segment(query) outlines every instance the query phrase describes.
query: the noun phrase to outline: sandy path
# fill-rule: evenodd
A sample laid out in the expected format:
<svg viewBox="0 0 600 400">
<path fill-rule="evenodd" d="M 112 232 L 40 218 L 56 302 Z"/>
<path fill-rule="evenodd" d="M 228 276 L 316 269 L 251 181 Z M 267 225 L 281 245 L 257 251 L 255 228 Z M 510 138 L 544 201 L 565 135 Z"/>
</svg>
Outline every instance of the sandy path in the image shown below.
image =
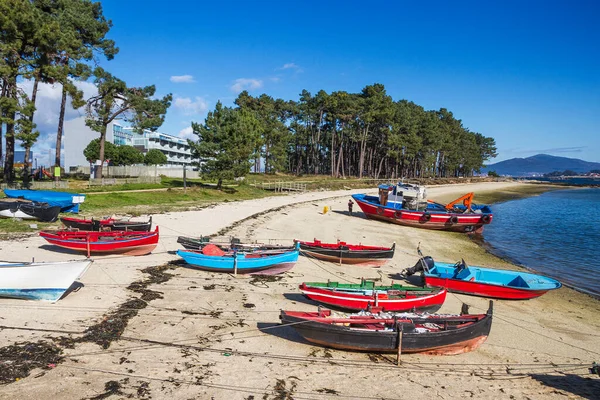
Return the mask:
<svg viewBox="0 0 600 400">
<path fill-rule="evenodd" d="M 297 285 L 304 280 L 351 280 L 361 277 L 381 278 L 386 282 L 401 269 L 416 263 L 415 250 L 420 241 L 422 250 L 435 258 L 454 261 L 468 253 L 470 263 L 502 267 L 507 264 L 489 255 L 461 234 L 426 231 L 345 216 L 347 196 L 364 190 L 329 192 L 319 192 L 221 204 L 209 209 L 153 215 L 162 232 L 159 246 L 152 255 L 137 258 L 99 257 L 82 280 L 84 287 L 54 304 L 1 299 L 0 325 L 25 328 L 0 330 L 1 346 L 21 341 L 31 341 L 65 334 L 35 331 L 41 329 L 80 332 L 100 319 L 107 311 L 138 295 L 125 287 L 145 276 L 139 270 L 178 258 L 166 251 L 177 249 L 177 235 L 208 235 L 265 210 L 287 206 L 280 210 L 246 220 L 227 233 L 250 239 L 275 239 L 283 243 L 293 238 L 354 241 L 373 244 L 397 242 L 398 250 L 392 262 L 380 269 L 342 267 L 301 258 L 295 268 L 275 282 L 253 281 L 248 277 L 209 273 L 183 268 L 172 269 L 175 278 L 150 288 L 161 292 L 164 298 L 153 301 L 128 323 L 123 339 L 113 343 L 107 351 L 92 343 L 65 350 L 68 359 L 56 368 L 0 388 L 0 398 L 90 398 L 105 392 L 105 382 L 118 380 L 122 397 L 130 394 L 135 398 L 287 398 L 396 398 L 467 397 L 490 398 L 556 398 L 600 392 L 598 380 L 587 381 L 581 377 L 585 367 L 600 356 L 599 303 L 566 288 L 528 302 L 495 302 L 496 317 L 489 340 L 477 351 L 454 357 L 406 355 L 400 369 L 379 356 L 335 351 L 306 345 L 291 329 L 277 326 L 279 309 L 315 309 L 297 294 Z M 77 256 L 50 251 L 38 237 L 0 244 L 1 259 L 69 260 Z M 504 190 L 520 183 L 487 183 L 471 185 L 452 185 L 429 188 L 430 197 L 458 195 L 468 191 Z M 488 308 L 486 299 L 451 295 L 441 311 L 458 312 L 463 301 L 471 305 L 474 313 Z M 138 339 L 159 341 L 163 344 L 140 343 Z M 322 215 L 324 205 L 331 206 L 333 212 Z M 574 369 L 563 376 L 551 372 Z"/>
</svg>

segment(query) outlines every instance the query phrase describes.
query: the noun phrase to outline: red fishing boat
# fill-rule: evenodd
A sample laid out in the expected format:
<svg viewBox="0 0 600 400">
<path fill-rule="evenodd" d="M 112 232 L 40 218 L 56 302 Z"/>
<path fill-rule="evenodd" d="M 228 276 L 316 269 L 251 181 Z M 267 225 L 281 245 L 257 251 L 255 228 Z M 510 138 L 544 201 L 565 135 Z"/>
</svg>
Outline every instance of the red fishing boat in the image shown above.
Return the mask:
<svg viewBox="0 0 600 400">
<path fill-rule="evenodd" d="M 112 218 L 113 217 L 98 219 L 87 219 L 67 217 L 61 217 L 60 220 L 65 226 L 69 228 L 87 231 L 133 231 L 142 232 L 140 231 L 148 232 L 151 230 L 152 220 L 151 216 L 148 221 L 135 221 Z"/>
<path fill-rule="evenodd" d="M 335 308 L 357 311 L 377 308 L 383 311 L 408 311 L 415 310 L 431 312 L 438 311 L 446 299 L 446 290 L 404 286 L 397 284 L 392 284 L 388 286 L 375 286 L 373 281 L 363 279 L 360 284 L 348 284 L 336 282 L 304 282 L 298 287 L 307 298 Z"/>
<path fill-rule="evenodd" d="M 336 243 L 324 243 L 316 239 L 313 242 L 299 241 L 301 254 L 322 260 L 343 264 L 354 264 L 358 265 L 379 267 L 392 259 L 395 251 L 395 243 L 390 247 L 369 246 L 360 244 L 355 245 L 340 241 Z"/>
<path fill-rule="evenodd" d="M 469 193 L 447 204 L 440 204 L 427 199 L 426 191 L 423 186 L 399 183 L 396 185 L 379 185 L 379 196 L 371 196 L 364 194 L 356 194 L 352 196 L 367 218 L 380 220 L 401 225 L 438 230 L 444 230 L 460 232 L 482 232 L 484 225 L 491 223 L 493 216 L 492 211 L 488 205 L 478 205 L 473 203 L 474 193 Z"/>
<path fill-rule="evenodd" d="M 81 231 L 54 231 L 56 232 L 44 231 L 40 232 L 40 236 L 44 238 L 50 243 L 57 246 L 86 253 L 88 257 L 92 254 L 115 253 L 136 256 L 149 254 L 156 248 L 159 238 L 159 231 L 157 226 L 154 232 L 113 231 L 107 232 Z"/>
</svg>

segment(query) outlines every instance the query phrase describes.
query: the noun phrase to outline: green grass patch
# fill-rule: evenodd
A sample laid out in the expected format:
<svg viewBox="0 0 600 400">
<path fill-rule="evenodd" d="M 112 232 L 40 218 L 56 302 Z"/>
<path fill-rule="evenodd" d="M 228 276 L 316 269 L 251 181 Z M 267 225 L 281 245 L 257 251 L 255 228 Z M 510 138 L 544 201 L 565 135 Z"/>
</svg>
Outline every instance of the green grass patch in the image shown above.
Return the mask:
<svg viewBox="0 0 600 400">
<path fill-rule="evenodd" d="M 524 184 L 517 186 L 502 190 L 488 191 L 483 191 L 475 193 L 475 203 L 480 204 L 490 204 L 497 203 L 528 197 L 539 195 L 545 192 L 563 189 L 567 188 L 554 185 L 534 184 Z"/>
</svg>

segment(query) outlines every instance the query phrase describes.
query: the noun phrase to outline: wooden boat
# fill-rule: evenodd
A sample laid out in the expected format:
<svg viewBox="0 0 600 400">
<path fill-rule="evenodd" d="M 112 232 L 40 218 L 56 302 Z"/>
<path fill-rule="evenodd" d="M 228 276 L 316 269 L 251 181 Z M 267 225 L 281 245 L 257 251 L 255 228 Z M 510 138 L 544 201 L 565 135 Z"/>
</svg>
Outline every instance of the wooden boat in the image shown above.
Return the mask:
<svg viewBox="0 0 600 400">
<path fill-rule="evenodd" d="M 362 194 L 351 195 L 367 218 L 380 220 L 401 225 L 438 230 L 446 230 L 460 232 L 482 232 L 484 225 L 491 223 L 493 216 L 490 206 L 473 204 L 474 193 L 469 193 L 445 205 L 426 200 L 426 190 L 422 186 L 399 183 L 398 185 L 379 185 L 379 197 Z"/>
<path fill-rule="evenodd" d="M 299 241 L 301 253 L 306 256 L 342 264 L 354 264 L 366 266 L 373 266 L 377 267 L 382 265 L 389 261 L 393 257 L 395 250 L 395 243 L 390 247 L 367 246 L 362 244 L 354 245 L 339 241 L 336 243 L 323 243 L 315 238 L 313 242 Z"/>
<path fill-rule="evenodd" d="M 26 263 L 0 262 L 0 296 L 23 299 L 36 300 L 56 301 L 60 299 L 65 292 L 70 288 L 74 281 L 78 279 L 82 276 L 92 263 L 92 260 L 84 260 L 80 261 L 56 262 L 36 262 Z"/>
<path fill-rule="evenodd" d="M 439 310 L 446 298 L 446 289 L 434 290 L 425 288 L 404 286 L 397 284 L 392 284 L 388 286 L 375 286 L 373 281 L 363 279 L 360 284 L 347 284 L 335 282 L 305 282 L 300 285 L 300 290 L 307 298 L 335 308 L 357 311 L 376 308 L 385 311 L 394 311 L 394 312 L 415 310 L 433 312 Z"/>
<path fill-rule="evenodd" d="M 46 203 L 10 198 L 5 198 L 0 200 L 0 217 L 7 218 L 17 218 L 31 220 L 38 220 L 44 222 L 52 222 L 56 221 L 61 210 L 60 206 L 51 206 Z"/>
<path fill-rule="evenodd" d="M 20 198 L 28 200 L 47 203 L 51 206 L 61 206 L 61 212 L 79 213 L 79 205 L 85 201 L 85 195 L 72 193 L 47 191 L 29 190 L 22 190 L 4 189 L 5 196 L 12 198 Z"/>
<path fill-rule="evenodd" d="M 480 346 L 488 336 L 491 328 L 493 306 L 491 301 L 487 314 L 469 315 L 443 315 L 411 313 L 400 314 L 386 313 L 362 313 L 337 317 L 329 310 L 320 310 L 316 312 L 281 311 L 280 318 L 283 325 L 288 324 L 309 342 L 328 347 L 345 350 L 377 352 L 398 352 L 399 346 L 402 353 L 423 353 L 435 355 L 452 355 L 471 351 Z"/>
<path fill-rule="evenodd" d="M 233 238 L 228 242 L 213 242 L 210 237 L 192 237 L 178 236 L 177 243 L 181 244 L 185 249 L 192 250 L 202 250 L 207 244 L 213 244 L 226 252 L 231 251 L 252 252 L 261 251 L 265 252 L 269 251 L 276 252 L 285 252 L 294 250 L 295 246 L 288 246 L 276 244 L 252 243 L 242 243 L 238 238 Z"/>
<path fill-rule="evenodd" d="M 213 244 L 209 244 L 200 251 L 188 250 L 178 250 L 177 254 L 185 260 L 191 267 L 204 270 L 218 272 L 249 273 L 259 273 L 265 275 L 271 275 L 284 272 L 292 268 L 298 259 L 299 251 L 299 244 L 292 251 L 271 253 L 259 251 L 253 252 L 237 252 L 239 251 L 226 252 L 222 250 L 217 246 Z"/>
<path fill-rule="evenodd" d="M 556 280 L 536 274 L 510 270 L 500 270 L 466 265 L 464 261 L 455 264 L 435 262 L 430 256 L 421 258 L 415 266 L 404 271 L 405 275 L 409 276 L 419 271 L 423 272 L 424 284 L 430 287 L 443 287 L 450 291 L 472 295 L 501 299 L 511 299 L 518 300 L 529 299 L 541 296 L 548 291 L 560 288 L 562 284 Z"/>
<path fill-rule="evenodd" d="M 68 217 L 61 217 L 60 220 L 65 226 L 72 229 L 76 229 L 84 231 L 127 231 L 148 232 L 151 230 L 152 222 L 152 218 L 151 216 L 147 222 L 141 221 L 122 220 L 113 218 L 105 218 L 97 220 L 93 219 L 83 219 Z"/>
<path fill-rule="evenodd" d="M 56 232 L 44 231 L 40 232 L 40 236 L 46 239 L 51 244 L 65 248 L 87 253 L 88 257 L 92 254 L 98 254 L 115 253 L 136 256 L 149 254 L 156 248 L 159 238 L 159 231 L 157 226 L 154 232 L 115 231 L 109 232 L 77 231 L 54 231 Z"/>
</svg>

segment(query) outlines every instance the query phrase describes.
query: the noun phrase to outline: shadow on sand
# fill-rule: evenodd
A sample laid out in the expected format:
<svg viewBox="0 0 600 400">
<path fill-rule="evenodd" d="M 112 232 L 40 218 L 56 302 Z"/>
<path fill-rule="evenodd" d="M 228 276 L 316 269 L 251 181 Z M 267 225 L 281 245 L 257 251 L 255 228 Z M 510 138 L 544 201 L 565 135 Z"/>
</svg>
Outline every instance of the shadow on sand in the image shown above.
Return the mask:
<svg viewBox="0 0 600 400">
<path fill-rule="evenodd" d="M 596 378 L 587 377 L 571 374 L 558 375 L 540 374 L 530 374 L 531 377 L 546 386 L 572 393 L 573 394 L 588 399 L 598 399 L 600 394 L 600 379 Z"/>
<path fill-rule="evenodd" d="M 74 281 L 72 285 L 67 289 L 59 299 L 60 300 L 64 298 L 70 294 L 72 292 L 76 292 L 80 290 L 81 288 L 85 286 L 83 283 L 76 281 Z"/>
<path fill-rule="evenodd" d="M 287 326 L 283 326 L 277 323 L 266 323 L 258 322 L 257 327 L 261 332 L 294 342 L 304 344 L 311 344 L 311 343 L 302 338 L 292 327 Z"/>
<path fill-rule="evenodd" d="M 356 217 L 364 219 L 366 219 L 366 217 L 364 213 L 360 211 L 355 211 L 351 214 L 353 215 L 349 215 L 348 211 L 334 210 L 329 211 L 338 214 L 347 216 Z"/>
<path fill-rule="evenodd" d="M 388 274 L 388 278 L 394 281 L 404 281 L 414 286 L 424 287 L 424 283 L 423 279 L 420 274 L 416 274 L 411 276 L 405 276 L 404 274 L 400 273 L 395 273 L 391 274 Z"/>
<path fill-rule="evenodd" d="M 313 305 L 318 307 L 319 303 L 309 299 L 303 295 L 299 293 L 284 293 L 283 296 L 288 300 L 299 303 Z"/>
<path fill-rule="evenodd" d="M 47 244 L 46 244 L 39 246 L 40 249 L 49 250 L 55 252 L 66 254 L 74 255 L 78 255 L 84 257 L 85 257 L 85 252 L 69 249 L 58 246 Z"/>
</svg>

